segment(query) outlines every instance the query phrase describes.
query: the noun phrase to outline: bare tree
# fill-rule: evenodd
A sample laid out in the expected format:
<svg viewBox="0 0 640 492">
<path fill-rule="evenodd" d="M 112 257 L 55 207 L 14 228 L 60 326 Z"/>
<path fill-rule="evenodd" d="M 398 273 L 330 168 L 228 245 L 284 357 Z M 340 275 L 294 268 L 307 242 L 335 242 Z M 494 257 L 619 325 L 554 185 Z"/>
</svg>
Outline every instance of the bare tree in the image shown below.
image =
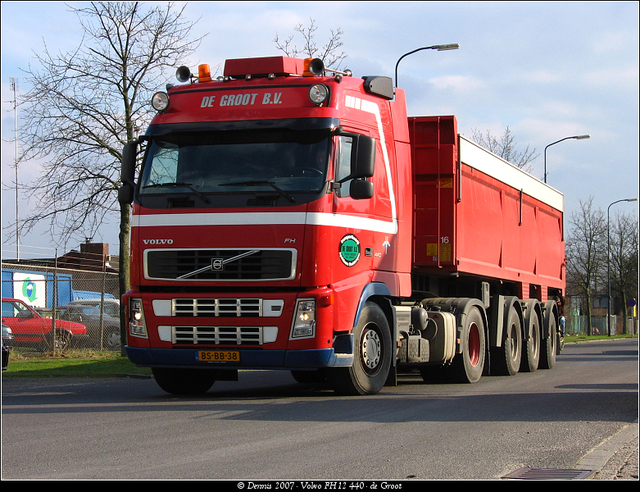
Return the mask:
<svg viewBox="0 0 640 492">
<path fill-rule="evenodd" d="M 488 129 L 484 135 L 475 128 L 472 131 L 472 140 L 486 149 L 527 172 L 531 172 L 534 168 L 529 164 L 540 155 L 536 153 L 536 149 L 530 149 L 528 144 L 523 151 L 517 150 L 517 144 L 508 125 L 500 138 L 495 137 Z"/>
<path fill-rule="evenodd" d="M 348 55 L 339 49 L 343 46 L 341 39 L 343 32 L 339 27 L 336 29 L 330 29 L 330 37 L 327 43 L 320 48 L 316 45 L 315 37 L 317 29 L 314 19 L 310 19 L 310 25 L 306 29 L 301 22 L 293 29 L 302 36 L 302 47 L 299 47 L 292 42 L 296 34 L 290 36 L 284 40 L 281 40 L 277 33 L 273 41 L 278 49 L 290 57 L 295 57 L 302 56 L 306 58 L 319 58 L 323 60 L 325 67 L 339 69 L 341 63 Z"/>
<path fill-rule="evenodd" d="M 66 53 L 51 54 L 45 45 L 42 53 L 35 55 L 40 67 L 25 69 L 31 89 L 21 99 L 24 117 L 20 135 L 23 142 L 22 162 L 33 160 L 41 162 L 42 173 L 36 181 L 27 186 L 28 194 L 39 201 L 36 210 L 21 223 L 21 230 L 28 231 L 39 223 L 48 221 L 51 233 L 62 243 L 73 237 L 93 237 L 105 218 L 120 215 L 119 251 L 122 290 L 126 289 L 128 268 L 129 206 L 117 203 L 117 190 L 120 184 L 120 164 L 123 145 L 135 139 L 139 130 L 150 120 L 150 97 L 164 79 L 163 70 L 175 66 L 199 46 L 201 39 L 187 40 L 194 23 L 183 20 L 184 6 L 176 10 L 172 2 L 164 6 L 134 2 L 95 2 L 79 8 L 70 8 L 76 13 L 83 31 L 83 39 L 78 47 Z"/>
<path fill-rule="evenodd" d="M 120 164 L 123 145 L 136 138 L 138 132 L 151 118 L 150 101 L 152 93 L 161 86 L 165 69 L 175 67 L 198 47 L 202 38 L 188 40 L 194 24 L 183 19 L 185 5 L 177 10 L 171 2 L 164 6 L 134 2 L 93 2 L 85 6 L 71 9 L 77 16 L 83 31 L 83 39 L 78 47 L 66 53 L 51 54 L 45 45 L 42 53 L 35 56 L 41 67 L 24 69 L 31 88 L 21 99 L 24 117 L 20 135 L 24 149 L 20 161 L 38 160 L 42 168 L 41 177 L 26 187 L 29 196 L 38 200 L 36 211 L 22 221 L 21 229 L 27 232 L 39 223 L 48 221 L 52 237 L 57 237 L 59 243 L 65 243 L 72 237 L 94 237 L 105 218 L 120 215 L 119 247 L 120 289 L 122 293 L 128 289 L 130 214 L 129 205 L 117 202 L 117 191 L 120 185 Z"/>
<path fill-rule="evenodd" d="M 572 227 L 566 242 L 567 270 L 568 291 L 575 294 L 585 300 L 583 306 L 587 319 L 587 334 L 592 335 L 591 310 L 594 296 L 604 284 L 602 275 L 606 270 L 606 240 L 607 234 L 605 214 L 600 210 L 593 211 L 593 196 L 585 202 L 580 201 L 581 209 L 571 215 L 570 223 Z"/>
<path fill-rule="evenodd" d="M 611 221 L 610 230 L 610 273 L 611 291 L 613 295 L 612 314 L 623 314 L 623 333 L 629 333 L 628 324 L 627 301 L 632 297 L 637 300 L 638 290 L 638 217 L 623 214 L 616 216 L 615 220 Z"/>
</svg>

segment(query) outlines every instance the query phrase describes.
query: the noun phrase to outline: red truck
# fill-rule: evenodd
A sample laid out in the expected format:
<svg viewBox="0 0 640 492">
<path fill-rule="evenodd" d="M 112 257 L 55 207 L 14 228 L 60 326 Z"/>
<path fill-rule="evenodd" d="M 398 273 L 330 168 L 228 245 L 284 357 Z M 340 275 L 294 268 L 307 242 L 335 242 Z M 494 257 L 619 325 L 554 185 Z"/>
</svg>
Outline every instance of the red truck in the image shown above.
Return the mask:
<svg viewBox="0 0 640 492">
<path fill-rule="evenodd" d="M 557 299 L 565 289 L 565 266 L 562 194 L 458 134 L 455 116 L 407 117 L 404 91 L 382 76 L 357 77 L 324 68 L 322 60 L 269 57 L 226 60 L 223 76 L 213 80 L 206 64 L 195 75 L 183 66 L 176 73 L 182 83 L 154 95 L 152 103 L 158 112 L 144 136 L 123 149 L 121 203 L 133 203 L 131 227 L 131 290 L 122 297 L 127 310 L 127 355 L 137 365 L 150 367 L 161 389 L 175 394 L 206 392 L 216 380 L 236 380 L 240 369 L 289 369 L 298 381 L 324 380 L 339 394 L 376 394 L 386 385 L 396 384 L 399 370 L 419 371 L 426 381 L 437 372 L 458 381 L 477 382 L 483 374 L 506 374 L 553 367 L 560 342 Z M 139 176 L 133 175 L 141 145 L 145 151 Z"/>
<path fill-rule="evenodd" d="M 2 323 L 11 329 L 13 335 L 12 346 L 33 346 L 43 349 L 54 347 L 56 351 L 63 352 L 72 346 L 77 346 L 80 342 L 88 339 L 86 326 L 79 323 L 62 320 L 55 320 L 55 330 L 52 336 L 53 319 L 43 317 L 20 299 L 2 298 Z"/>
</svg>

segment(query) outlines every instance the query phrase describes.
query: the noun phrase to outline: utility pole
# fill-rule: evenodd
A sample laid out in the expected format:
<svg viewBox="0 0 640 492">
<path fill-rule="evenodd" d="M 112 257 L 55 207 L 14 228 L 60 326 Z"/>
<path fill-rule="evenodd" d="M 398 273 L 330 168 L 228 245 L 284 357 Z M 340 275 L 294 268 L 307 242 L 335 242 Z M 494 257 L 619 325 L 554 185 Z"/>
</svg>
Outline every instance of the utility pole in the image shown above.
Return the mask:
<svg viewBox="0 0 640 492">
<path fill-rule="evenodd" d="M 17 78 L 10 78 L 11 88 L 13 92 L 14 127 L 14 153 L 15 181 L 15 216 L 16 238 L 16 259 L 20 261 L 20 249 L 19 226 L 19 200 L 18 177 L 18 134 L 17 111 Z"/>
</svg>

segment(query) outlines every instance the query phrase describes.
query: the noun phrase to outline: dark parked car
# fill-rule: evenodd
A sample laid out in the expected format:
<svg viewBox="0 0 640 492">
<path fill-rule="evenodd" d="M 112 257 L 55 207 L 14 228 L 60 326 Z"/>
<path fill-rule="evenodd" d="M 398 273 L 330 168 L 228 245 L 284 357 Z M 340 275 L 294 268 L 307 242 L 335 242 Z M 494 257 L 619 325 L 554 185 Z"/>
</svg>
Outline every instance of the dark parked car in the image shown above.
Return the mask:
<svg viewBox="0 0 640 492">
<path fill-rule="evenodd" d="M 85 299 L 71 302 L 60 311 L 60 319 L 81 323 L 87 327 L 87 331 L 91 344 L 98 349 L 104 349 L 118 351 L 121 345 L 120 334 L 119 303 L 114 300 L 105 300 L 103 304 L 102 317 L 100 308 L 101 304 L 101 299 Z"/>
<path fill-rule="evenodd" d="M 6 325 L 2 323 L 2 370 L 6 370 L 8 366 L 10 350 L 13 345 L 13 337 L 12 330 Z"/>
<path fill-rule="evenodd" d="M 42 316 L 19 299 L 2 298 L 2 323 L 12 329 L 14 346 L 35 346 L 39 348 L 48 349 L 54 344 L 56 351 L 63 352 L 72 345 L 76 346 L 87 334 L 86 327 L 82 324 L 57 319 L 55 323 L 55 331 L 52 335 L 53 320 Z"/>
</svg>

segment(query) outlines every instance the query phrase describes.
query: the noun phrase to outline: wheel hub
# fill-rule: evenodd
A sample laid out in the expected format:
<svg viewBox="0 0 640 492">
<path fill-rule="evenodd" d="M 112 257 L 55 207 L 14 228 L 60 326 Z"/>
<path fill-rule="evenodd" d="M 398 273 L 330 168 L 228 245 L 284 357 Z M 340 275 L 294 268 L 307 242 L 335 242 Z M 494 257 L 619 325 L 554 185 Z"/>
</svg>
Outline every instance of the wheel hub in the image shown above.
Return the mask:
<svg viewBox="0 0 640 492">
<path fill-rule="evenodd" d="M 375 369 L 379 364 L 381 357 L 381 341 L 379 335 L 372 329 L 367 330 L 362 339 L 362 344 L 361 348 L 362 358 L 365 365 L 369 370 Z"/>
</svg>

